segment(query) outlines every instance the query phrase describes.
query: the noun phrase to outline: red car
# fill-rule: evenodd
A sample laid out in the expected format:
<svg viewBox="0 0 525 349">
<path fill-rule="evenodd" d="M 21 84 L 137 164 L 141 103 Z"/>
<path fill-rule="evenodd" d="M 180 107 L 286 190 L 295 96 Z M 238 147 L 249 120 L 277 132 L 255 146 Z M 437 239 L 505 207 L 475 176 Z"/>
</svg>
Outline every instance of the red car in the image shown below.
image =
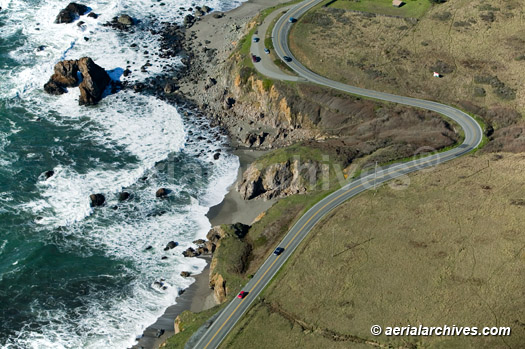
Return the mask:
<svg viewBox="0 0 525 349">
<path fill-rule="evenodd" d="M 254 63 L 258 62 L 258 57 L 255 55 L 253 53 L 251 56 L 253 64 Z"/>
<path fill-rule="evenodd" d="M 238 295 L 237 298 L 242 299 L 249 293 L 245 291 L 241 291 Z"/>
</svg>

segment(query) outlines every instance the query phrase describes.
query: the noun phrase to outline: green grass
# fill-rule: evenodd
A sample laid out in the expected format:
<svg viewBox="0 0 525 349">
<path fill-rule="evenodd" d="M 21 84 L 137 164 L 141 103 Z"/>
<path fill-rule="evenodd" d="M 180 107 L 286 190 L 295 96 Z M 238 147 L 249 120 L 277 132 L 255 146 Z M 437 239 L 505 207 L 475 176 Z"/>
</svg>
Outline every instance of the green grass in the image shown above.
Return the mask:
<svg viewBox="0 0 525 349">
<path fill-rule="evenodd" d="M 431 5 L 430 1 L 426 0 L 405 0 L 405 4 L 401 8 L 392 7 L 392 0 L 362 0 L 358 1 L 342 0 L 338 0 L 328 6 L 330 7 L 358 11 L 374 13 L 386 15 L 391 15 L 404 17 L 419 18 L 423 16 L 430 7 Z"/>
<path fill-rule="evenodd" d="M 301 195 L 293 195 L 282 199 L 277 202 L 270 208 L 262 219 L 254 224 L 250 230 L 249 237 L 255 241 L 267 242 L 263 234 L 266 226 L 272 222 L 279 220 L 282 215 L 292 207 L 300 206 L 301 208 L 297 218 L 301 217 L 307 210 L 334 191 L 335 189 L 325 191 L 320 191 L 309 194 Z M 281 232 L 281 237 L 291 228 L 297 219 L 293 219 L 289 225 L 283 226 Z"/>
<path fill-rule="evenodd" d="M 265 91 L 269 91 L 273 85 L 273 81 L 272 80 L 267 78 L 263 78 L 263 87 Z"/>
<path fill-rule="evenodd" d="M 275 49 L 274 48 L 273 43 L 273 41 L 271 37 L 267 37 L 264 39 L 265 47 L 271 50 Z"/>
<path fill-rule="evenodd" d="M 294 157 L 299 157 L 301 161 L 310 160 L 320 162 L 322 162 L 322 154 L 321 150 L 313 148 L 299 144 L 296 144 L 291 146 L 284 148 L 277 149 L 262 156 L 256 161 L 261 167 L 266 167 L 272 164 L 285 162 L 289 160 L 293 160 Z"/>
</svg>

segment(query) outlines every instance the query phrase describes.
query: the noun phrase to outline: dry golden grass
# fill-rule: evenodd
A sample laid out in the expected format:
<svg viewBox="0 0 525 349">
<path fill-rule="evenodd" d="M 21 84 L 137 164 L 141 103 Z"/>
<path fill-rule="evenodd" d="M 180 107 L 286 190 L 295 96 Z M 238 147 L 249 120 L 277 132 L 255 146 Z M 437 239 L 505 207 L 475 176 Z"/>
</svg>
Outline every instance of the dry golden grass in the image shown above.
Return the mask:
<svg viewBox="0 0 525 349">
<path fill-rule="evenodd" d="M 369 191 L 345 203 L 313 230 L 264 293 L 264 302 L 260 301 L 248 312 L 223 344 L 222 348 L 299 348 L 356 348 L 373 346 L 452 348 L 521 348 L 525 342 L 525 186 L 525 155 L 505 154 L 469 156 L 381 187 L 375 192 Z M 423 325 L 428 326 L 511 326 L 513 335 L 507 337 L 400 337 L 372 336 L 369 328 L 374 324 L 389 326 Z"/>
<path fill-rule="evenodd" d="M 455 105 L 464 100 L 469 100 L 482 107 L 491 108 L 497 105 L 513 108 L 523 114 L 525 110 L 525 90 L 522 83 L 525 79 L 525 43 L 524 8 L 521 1 L 513 0 L 502 2 L 493 2 L 481 0 L 455 0 L 431 7 L 419 21 L 381 16 L 368 16 L 330 7 L 326 8 L 321 7 L 300 19 L 293 29 L 290 38 L 290 45 L 295 56 L 309 68 L 325 76 L 353 85 L 399 94 L 435 100 Z M 440 72 L 444 76 L 439 79 L 432 77 L 432 70 Z M 485 77 L 496 77 L 491 86 Z"/>
</svg>

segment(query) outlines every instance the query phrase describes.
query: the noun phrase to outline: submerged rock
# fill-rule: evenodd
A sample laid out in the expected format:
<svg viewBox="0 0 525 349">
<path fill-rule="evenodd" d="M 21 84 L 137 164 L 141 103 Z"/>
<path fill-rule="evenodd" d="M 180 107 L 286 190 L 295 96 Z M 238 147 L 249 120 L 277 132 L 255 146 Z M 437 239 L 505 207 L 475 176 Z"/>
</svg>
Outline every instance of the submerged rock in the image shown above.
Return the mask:
<svg viewBox="0 0 525 349">
<path fill-rule="evenodd" d="M 187 271 L 183 271 L 179 274 L 183 277 L 187 277 L 191 276 L 191 273 Z"/>
<path fill-rule="evenodd" d="M 125 201 L 129 199 L 131 195 L 130 193 L 126 192 L 123 192 L 119 193 L 119 201 Z"/>
</svg>

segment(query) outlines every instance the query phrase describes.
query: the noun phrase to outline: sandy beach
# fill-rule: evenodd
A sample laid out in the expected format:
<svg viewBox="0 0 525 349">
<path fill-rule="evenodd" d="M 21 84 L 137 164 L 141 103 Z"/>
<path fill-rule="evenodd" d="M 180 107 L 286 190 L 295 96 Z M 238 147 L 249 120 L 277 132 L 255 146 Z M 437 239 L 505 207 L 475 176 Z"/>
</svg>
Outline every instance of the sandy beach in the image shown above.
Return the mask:
<svg viewBox="0 0 525 349">
<path fill-rule="evenodd" d="M 248 150 L 240 149 L 233 152 L 239 157 L 240 163 L 237 180 L 235 184 L 231 187 L 228 193 L 220 204 L 211 208 L 207 215 L 212 225 L 229 224 L 238 222 L 249 225 L 253 222 L 258 215 L 272 206 L 275 200 L 270 200 L 266 201 L 260 200 L 256 200 L 246 201 L 242 199 L 239 193 L 235 188 L 243 173 L 251 163 L 259 157 L 268 151 Z"/>
</svg>

